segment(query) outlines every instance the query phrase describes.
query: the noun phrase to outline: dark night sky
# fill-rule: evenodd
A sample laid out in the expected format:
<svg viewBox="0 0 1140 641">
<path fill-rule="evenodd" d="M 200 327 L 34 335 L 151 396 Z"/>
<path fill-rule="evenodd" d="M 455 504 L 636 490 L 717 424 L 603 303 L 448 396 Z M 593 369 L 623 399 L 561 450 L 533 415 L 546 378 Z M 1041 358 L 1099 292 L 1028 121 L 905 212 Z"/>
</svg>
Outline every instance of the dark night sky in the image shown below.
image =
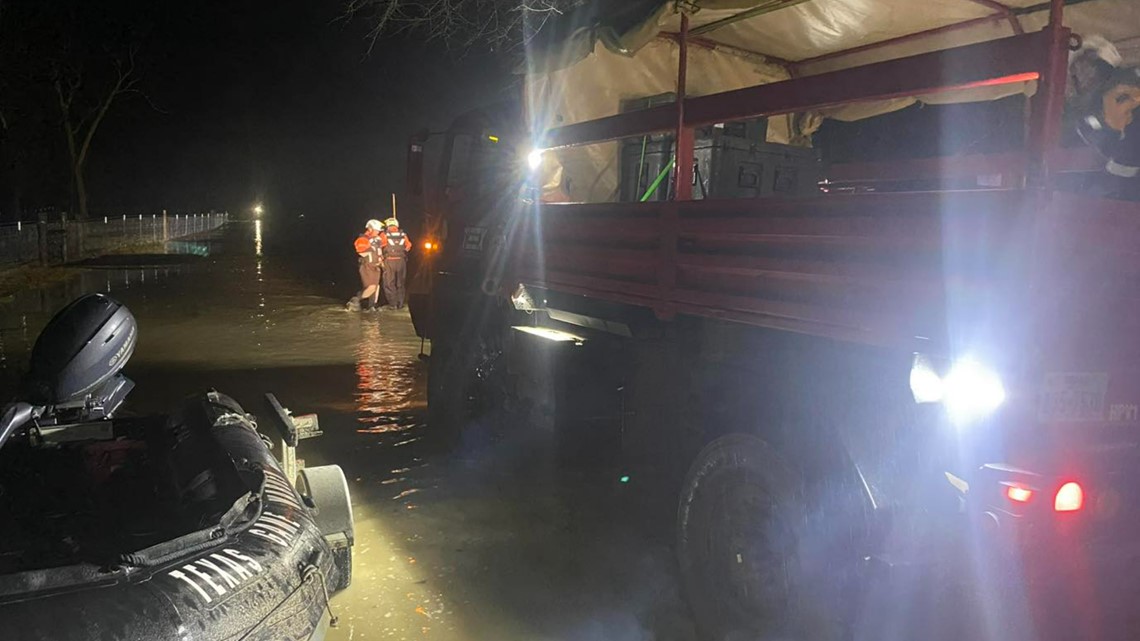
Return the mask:
<svg viewBox="0 0 1140 641">
<path fill-rule="evenodd" d="M 421 126 L 443 127 L 453 116 L 501 97 L 515 79 L 502 72 L 507 62 L 475 54 L 460 55 L 406 35 L 382 40 L 369 54 L 364 21 L 338 21 L 342 2 L 245 0 L 240 2 L 207 1 L 203 2 L 161 2 L 139 59 L 148 66 L 143 86 L 161 114 L 136 97 L 117 105 L 95 140 L 88 176 L 94 212 L 245 208 L 260 198 L 271 211 L 356 219 L 370 213 L 387 211 L 388 194 L 402 186 L 405 144 L 410 133 Z"/>
<path fill-rule="evenodd" d="M 271 213 L 292 217 L 299 214 L 357 227 L 362 220 L 388 212 L 389 194 L 402 188 L 406 141 L 414 130 L 427 126 L 438 130 L 462 112 L 496 102 L 518 90 L 518 79 L 505 72 L 512 61 L 484 54 L 447 51 L 441 43 L 421 42 L 412 34 L 386 37 L 369 53 L 366 19 L 343 20 L 344 0 L 151 0 L 100 0 L 93 10 L 89 0 L 49 0 L 64 6 L 79 6 L 100 16 L 116 15 L 145 33 L 137 58 L 145 70 L 142 87 L 159 112 L 138 96 L 117 102 L 95 138 L 87 173 L 91 207 L 94 215 L 211 209 L 245 211 L 261 200 Z M 968 105 L 934 109 L 913 108 L 899 116 L 852 124 L 829 122 L 818 138 L 823 148 L 858 149 L 876 157 L 898 154 L 893 142 L 902 126 L 921 155 L 933 155 L 947 140 L 931 133 L 956 131 L 965 143 L 1006 139 L 968 124 L 997 122 L 973 113 L 990 107 Z M 36 186 L 32 206 L 52 203 L 66 210 L 69 200 L 64 136 L 55 123 L 57 109 L 49 102 L 42 106 L 43 122 L 52 121 L 43 144 L 55 146 L 52 174 Z M 1010 126 L 1000 125 L 1000 131 L 1015 131 L 1021 107 L 1014 105 Z M 962 115 L 949 125 L 936 117 Z M 33 5 L 43 0 L 12 0 Z"/>
</svg>

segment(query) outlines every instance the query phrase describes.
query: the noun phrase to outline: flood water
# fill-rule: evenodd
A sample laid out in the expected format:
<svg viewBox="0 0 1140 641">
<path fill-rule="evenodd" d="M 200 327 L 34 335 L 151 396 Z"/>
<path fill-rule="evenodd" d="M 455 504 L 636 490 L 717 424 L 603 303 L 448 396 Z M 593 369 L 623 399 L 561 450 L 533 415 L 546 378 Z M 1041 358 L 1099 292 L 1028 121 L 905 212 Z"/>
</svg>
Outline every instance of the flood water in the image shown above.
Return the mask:
<svg viewBox="0 0 1140 641">
<path fill-rule="evenodd" d="M 251 413 L 263 412 L 263 393 L 272 392 L 295 413 L 317 412 L 325 435 L 302 443 L 299 456 L 311 465 L 340 464 L 348 477 L 357 521 L 353 584 L 331 602 L 341 624 L 328 634 L 331 641 L 375 639 L 627 641 L 695 641 L 696 636 L 677 581 L 672 544 L 672 497 L 641 478 L 619 483 L 624 472 L 605 451 L 569 461 L 557 454 L 556 438 L 536 425 L 469 425 L 458 450 L 444 451 L 426 421 L 426 361 L 406 311 L 363 314 L 344 311 L 344 302 L 357 288 L 354 257 L 342 239 L 302 225 L 275 230 L 272 220 L 263 225 L 235 224 L 212 238 L 171 246 L 169 255 L 110 257 L 95 261 L 66 282 L 0 299 L 0 380 L 10 397 L 40 328 L 58 308 L 85 292 L 105 291 L 129 306 L 140 324 L 138 349 L 124 372 L 138 384 L 122 412 L 163 412 L 191 393 L 214 387 L 236 398 Z M 865 601 L 858 639 L 1011 638 L 979 632 L 973 618 L 926 579 L 891 586 Z"/>
<path fill-rule="evenodd" d="M 0 376 L 9 390 L 26 365 L 26 356 L 39 330 L 57 308 L 84 292 L 105 291 L 128 305 L 140 322 L 140 343 L 125 373 L 138 384 L 123 411 L 162 412 L 190 393 L 212 387 L 232 395 L 251 412 L 261 412 L 261 395 L 269 390 L 296 413 L 318 412 L 325 436 L 302 443 L 299 455 L 312 465 L 339 463 L 348 475 L 357 522 L 353 586 L 332 600 L 341 625 L 330 632 L 329 639 L 451 639 L 686 640 L 695 638 L 673 572 L 670 528 L 647 527 L 628 516 L 642 500 L 634 486 L 617 483 L 618 471 L 602 465 L 553 465 L 541 439 L 525 434 L 470 437 L 458 452 L 440 453 L 426 424 L 426 364 L 406 311 L 363 315 L 344 311 L 343 303 L 356 289 L 354 256 L 303 242 L 304 230 L 274 228 L 271 220 L 263 225 L 236 224 L 212 239 L 171 248 L 177 256 L 103 259 L 62 285 L 20 293 L 0 305 Z"/>
</svg>

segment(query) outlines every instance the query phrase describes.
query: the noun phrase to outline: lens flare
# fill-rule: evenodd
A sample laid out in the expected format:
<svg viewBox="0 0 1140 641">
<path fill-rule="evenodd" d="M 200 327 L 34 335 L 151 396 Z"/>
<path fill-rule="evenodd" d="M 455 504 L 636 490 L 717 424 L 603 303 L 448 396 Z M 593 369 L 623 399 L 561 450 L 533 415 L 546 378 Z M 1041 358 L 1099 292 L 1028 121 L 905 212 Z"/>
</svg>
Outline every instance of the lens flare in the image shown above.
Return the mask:
<svg viewBox="0 0 1140 641">
<path fill-rule="evenodd" d="M 953 366 L 943 381 L 944 387 L 944 395 L 943 402 L 952 420 L 959 423 L 967 422 L 981 418 L 991 413 L 1004 403 L 1006 396 L 1005 388 L 1000 378 L 996 373 L 974 360 L 967 359 L 958 362 Z"/>
<path fill-rule="evenodd" d="M 534 149 L 527 155 L 527 164 L 530 170 L 535 171 L 542 165 L 544 154 L 544 150 L 540 149 Z"/>
</svg>

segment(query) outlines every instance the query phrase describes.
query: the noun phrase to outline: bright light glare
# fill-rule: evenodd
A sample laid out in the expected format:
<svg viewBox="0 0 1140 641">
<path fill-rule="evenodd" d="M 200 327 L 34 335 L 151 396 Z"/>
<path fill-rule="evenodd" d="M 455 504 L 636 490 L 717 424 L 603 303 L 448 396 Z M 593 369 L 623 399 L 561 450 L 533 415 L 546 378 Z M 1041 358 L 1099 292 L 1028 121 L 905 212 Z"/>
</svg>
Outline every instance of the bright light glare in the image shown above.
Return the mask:
<svg viewBox="0 0 1140 641">
<path fill-rule="evenodd" d="M 571 333 L 555 329 L 541 327 L 521 326 L 513 326 L 512 329 L 556 342 L 573 342 L 577 344 L 583 343 L 586 339 Z"/>
<path fill-rule="evenodd" d="M 538 169 L 542 165 L 544 153 L 544 150 L 540 149 L 534 149 L 527 155 L 527 163 L 529 168 L 533 171 Z"/>
<path fill-rule="evenodd" d="M 1026 488 L 1014 486 L 1009 486 L 1006 491 L 1007 497 L 1014 502 L 1024 503 L 1029 501 L 1033 495 L 1033 491 Z"/>
<path fill-rule="evenodd" d="M 432 242 L 429 241 L 424 243 L 424 248 L 427 250 L 432 250 L 434 246 Z"/>
<path fill-rule="evenodd" d="M 263 208 L 261 204 L 257 204 L 253 207 L 253 211 L 256 215 L 260 216 L 263 212 Z"/>
<path fill-rule="evenodd" d="M 909 382 L 915 403 L 942 403 L 953 421 L 962 424 L 987 416 L 1005 402 L 1006 394 L 1003 383 L 997 374 L 977 361 L 970 359 L 963 359 L 954 364 L 946 376 L 939 376 L 930 361 L 921 356 L 917 356 L 911 369 Z"/>
<path fill-rule="evenodd" d="M 1079 483 L 1070 481 L 1064 484 L 1058 489 L 1055 497 L 1054 508 L 1056 512 L 1072 512 L 1080 510 L 1083 505 L 1083 489 Z"/>
<path fill-rule="evenodd" d="M 916 358 L 910 373 L 910 387 L 916 403 L 934 403 L 939 402 L 943 399 L 944 387 L 942 379 L 934 370 L 930 363 L 926 359 Z"/>
<path fill-rule="evenodd" d="M 967 359 L 960 361 L 953 365 L 949 373 L 943 380 L 943 402 L 952 420 L 958 423 L 964 423 L 984 417 L 1002 405 L 1006 398 L 1006 393 L 1000 377 L 996 373 L 975 361 Z"/>
</svg>

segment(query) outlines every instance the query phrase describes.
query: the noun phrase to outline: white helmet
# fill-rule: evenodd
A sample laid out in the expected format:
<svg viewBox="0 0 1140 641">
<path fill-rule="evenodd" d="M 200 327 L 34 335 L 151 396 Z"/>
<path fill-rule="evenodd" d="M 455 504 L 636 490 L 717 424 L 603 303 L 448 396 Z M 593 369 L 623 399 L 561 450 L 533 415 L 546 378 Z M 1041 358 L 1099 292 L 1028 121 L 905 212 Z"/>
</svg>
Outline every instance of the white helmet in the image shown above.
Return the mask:
<svg viewBox="0 0 1140 641">
<path fill-rule="evenodd" d="M 369 219 L 366 224 L 366 228 L 372 229 L 376 231 L 381 231 L 383 228 L 381 221 L 377 219 Z"/>
</svg>

